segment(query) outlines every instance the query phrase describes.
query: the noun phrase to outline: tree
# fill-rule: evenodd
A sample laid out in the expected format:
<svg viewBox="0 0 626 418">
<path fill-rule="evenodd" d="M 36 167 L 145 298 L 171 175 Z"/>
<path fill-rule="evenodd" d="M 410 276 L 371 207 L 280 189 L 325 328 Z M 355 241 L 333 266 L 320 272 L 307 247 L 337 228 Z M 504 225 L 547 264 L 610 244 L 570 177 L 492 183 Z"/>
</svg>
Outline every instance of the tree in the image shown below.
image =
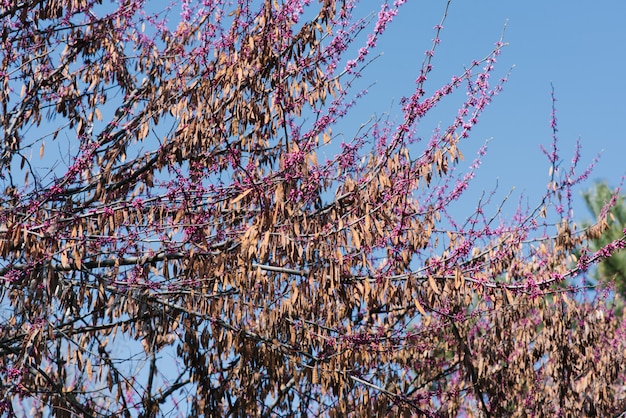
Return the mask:
<svg viewBox="0 0 626 418">
<path fill-rule="evenodd" d="M 605 182 L 595 183 L 593 188 L 585 192 L 583 196 L 587 207 L 592 214 L 594 219 L 599 219 L 602 223 L 605 230 L 596 238 L 591 241 L 589 251 L 598 251 L 622 236 L 626 225 L 626 209 L 623 196 L 619 194 L 619 189 L 613 192 Z M 598 264 L 597 269 L 594 273 L 595 279 L 615 283 L 616 289 L 622 297 L 626 296 L 626 252 L 616 252 Z"/>
<path fill-rule="evenodd" d="M 176 8 L 154 11 L 148 3 L 129 0 L 105 6 L 98 1 L 37 0 L 2 3 L 1 180 L 6 191 L 0 203 L 2 302 L 0 374 L 3 413 L 66 416 L 259 416 L 372 414 L 522 416 L 530 409 L 539 414 L 606 414 L 624 408 L 624 328 L 599 298 L 573 303 L 572 291 L 556 286 L 625 244 L 622 236 L 568 268 L 572 253 L 588 236 L 575 229 L 561 199 L 587 176 L 561 170 L 555 140 L 546 154 L 553 169 L 549 187 L 534 209 L 520 208 L 511 221 L 500 221 L 490 199 L 480 199 L 464 223 L 450 216 L 449 208 L 465 191 L 485 151 L 467 165 L 459 149 L 504 81 L 490 80 L 503 43 L 430 95 L 425 88 L 443 24 L 435 26 L 436 36 L 411 93 L 402 101 L 397 124 L 383 117 L 364 124 L 349 141 L 339 144 L 331 129 L 348 115 L 359 94 L 351 87 L 364 72 L 378 40 L 404 2 L 383 3 L 373 21 L 352 1 L 182 2 L 176 25 L 165 20 Z M 419 124 L 437 104 L 465 87 L 467 95 L 457 114 L 425 142 L 417 134 Z M 334 156 L 322 160 L 320 149 Z M 361 46 L 359 33 L 369 34 Z"/>
<path fill-rule="evenodd" d="M 594 187 L 584 192 L 583 197 L 588 209 L 597 223 L 593 224 L 588 221 L 583 222 L 583 227 L 588 228 L 590 241 L 588 246 L 583 247 L 575 256 L 584 257 L 591 253 L 597 253 L 601 251 L 623 235 L 626 224 L 626 210 L 624 206 L 624 197 L 620 193 L 620 189 L 611 190 L 606 182 L 597 182 Z M 626 255 L 624 251 L 614 252 L 609 256 L 600 261 L 590 277 L 586 277 L 587 281 L 594 284 L 607 285 L 614 290 L 612 304 L 614 310 L 619 317 L 623 315 L 624 298 L 626 294 Z"/>
</svg>

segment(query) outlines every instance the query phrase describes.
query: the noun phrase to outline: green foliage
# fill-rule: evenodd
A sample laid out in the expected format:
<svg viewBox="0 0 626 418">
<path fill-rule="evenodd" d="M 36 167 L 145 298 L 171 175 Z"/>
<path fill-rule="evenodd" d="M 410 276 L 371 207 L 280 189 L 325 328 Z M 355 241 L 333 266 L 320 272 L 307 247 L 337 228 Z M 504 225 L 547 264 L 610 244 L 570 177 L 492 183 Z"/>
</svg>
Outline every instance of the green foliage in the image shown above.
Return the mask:
<svg viewBox="0 0 626 418">
<path fill-rule="evenodd" d="M 589 250 L 592 252 L 596 252 L 624 235 L 624 228 L 626 228 L 626 204 L 624 195 L 616 195 L 605 182 L 598 182 L 594 187 L 583 194 L 586 205 L 596 220 L 600 223 L 606 222 L 607 228 L 600 236 L 590 241 Z M 593 273 L 593 277 L 599 281 L 607 283 L 614 283 L 617 292 L 622 298 L 626 297 L 626 251 L 620 251 L 613 254 L 598 264 L 597 268 Z M 610 204 L 615 195 L 614 205 L 607 211 L 603 210 L 606 205 Z"/>
<path fill-rule="evenodd" d="M 626 203 L 624 195 L 612 190 L 606 182 L 597 182 L 594 187 L 583 193 L 586 205 L 596 222 L 603 227 L 604 231 L 596 237 L 589 240 L 589 251 L 594 253 L 623 236 L 626 225 Z M 626 251 L 615 252 L 609 257 L 601 261 L 592 273 L 592 277 L 599 282 L 614 286 L 615 290 L 615 311 L 621 318 L 624 308 L 624 300 L 626 296 Z M 583 226 L 587 228 L 592 224 L 584 221 Z"/>
</svg>

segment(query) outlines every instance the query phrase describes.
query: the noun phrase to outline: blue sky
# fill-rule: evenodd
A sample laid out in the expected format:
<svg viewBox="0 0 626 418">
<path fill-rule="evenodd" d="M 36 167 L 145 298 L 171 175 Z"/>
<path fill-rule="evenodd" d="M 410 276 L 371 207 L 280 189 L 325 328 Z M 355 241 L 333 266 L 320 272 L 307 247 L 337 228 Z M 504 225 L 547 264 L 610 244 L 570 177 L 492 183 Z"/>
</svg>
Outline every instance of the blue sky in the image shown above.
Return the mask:
<svg viewBox="0 0 626 418">
<path fill-rule="evenodd" d="M 498 179 L 499 195 L 504 196 L 513 186 L 532 203 L 542 194 L 548 181 L 548 162 L 538 146 L 551 144 L 551 82 L 555 89 L 561 154 L 569 163 L 577 138 L 583 143 L 581 171 L 601 151 L 602 156 L 589 180 L 578 192 L 591 187 L 594 180 L 606 180 L 615 188 L 626 173 L 626 134 L 620 122 L 626 118 L 626 79 L 623 74 L 626 63 L 626 26 L 622 23 L 626 12 L 626 1 L 578 2 L 556 1 L 477 1 L 458 0 L 452 1 L 433 63 L 434 69 L 427 86 L 430 93 L 475 60 L 486 56 L 500 38 L 505 25 L 504 42 L 508 43 L 498 60 L 495 77 L 502 77 L 514 66 L 502 93 L 496 97 L 472 132 L 471 140 L 460 147 L 467 160 L 474 158 L 474 151 L 490 137 L 489 150 L 469 192 L 477 195 L 484 189 L 492 189 Z M 391 103 L 411 94 L 425 51 L 430 47 L 434 33 L 433 26 L 439 23 L 447 1 L 409 1 L 404 6 L 378 45 L 377 51 L 385 53 L 368 67 L 363 77 L 367 83 L 376 82 L 358 108 L 365 120 L 370 113 L 388 111 Z M 458 101 L 442 104 L 435 114 L 440 118 L 424 124 L 418 133 L 427 137 L 439 121 L 444 126 L 456 113 Z M 580 219 L 589 217 L 579 193 L 576 193 L 575 218 Z M 351 123 L 361 123 L 353 112 Z"/>
</svg>

